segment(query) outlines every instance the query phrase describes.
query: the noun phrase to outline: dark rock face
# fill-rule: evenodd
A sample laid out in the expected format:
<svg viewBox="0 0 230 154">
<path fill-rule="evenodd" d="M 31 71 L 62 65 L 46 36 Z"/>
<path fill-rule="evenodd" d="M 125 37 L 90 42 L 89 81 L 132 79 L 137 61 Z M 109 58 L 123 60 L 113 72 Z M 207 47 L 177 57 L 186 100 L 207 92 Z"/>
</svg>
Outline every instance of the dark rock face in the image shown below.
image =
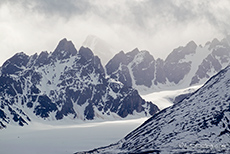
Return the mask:
<svg viewBox="0 0 230 154">
<path fill-rule="evenodd" d="M 49 114 L 54 111 L 57 110 L 57 106 L 53 103 L 52 102 L 49 98 L 48 96 L 44 95 L 43 96 L 39 96 L 37 100 L 38 104 L 34 109 L 34 111 L 38 117 L 39 115 L 40 117 L 45 118 L 49 117 Z"/>
<path fill-rule="evenodd" d="M 24 68 L 22 67 L 25 67 L 29 60 L 29 56 L 28 56 L 21 52 L 22 53 L 18 53 L 16 54 L 11 58 L 4 63 L 2 69 L 2 73 L 7 74 L 15 74 L 19 72 Z"/>
<path fill-rule="evenodd" d="M 155 66 L 155 60 L 152 55 L 148 54 L 150 53 L 146 51 L 143 52 L 136 55 L 135 58 L 132 63 L 131 66 L 134 78 L 135 82 L 136 80 L 136 85 L 143 85 L 149 87 L 151 87 L 152 83 L 153 78 L 154 80 Z"/>
<path fill-rule="evenodd" d="M 195 54 L 195 53 L 197 46 L 194 42 L 190 42 L 184 47 L 180 47 L 176 49 L 171 53 L 169 55 L 166 59 L 165 62 L 164 69 L 166 76 L 169 81 L 169 82 L 173 82 L 173 83 L 177 84 L 182 80 L 183 80 L 186 74 L 188 74 L 191 68 L 191 62 L 183 62 L 182 60 L 186 58 L 186 55 Z"/>
<path fill-rule="evenodd" d="M 128 58 L 130 59 L 130 57 L 128 57 L 125 55 L 123 51 L 121 51 L 121 52 L 114 56 L 114 58 L 110 60 L 106 66 L 105 67 L 108 75 L 109 75 L 113 78 L 119 81 L 120 81 L 126 85 L 130 87 L 132 86 L 132 79 L 130 75 L 129 69 L 126 65 L 128 61 Z"/>
<path fill-rule="evenodd" d="M 90 120 L 107 117 L 113 113 L 120 117 L 124 118 L 130 115 L 135 116 L 135 113 L 142 113 L 143 116 L 147 116 L 155 114 L 159 110 L 156 105 L 145 101 L 141 98 L 137 91 L 132 88 L 125 85 L 120 82 L 110 78 L 106 78 L 104 69 L 98 57 L 94 55 L 90 49 L 82 47 L 78 52 L 70 41 L 62 39 L 53 53 L 43 52 L 39 55 L 28 56 L 23 53 L 17 54 L 5 62 L 1 69 L 0 76 L 0 127 L 4 127 L 10 123 L 15 122 L 22 126 L 30 122 L 30 115 L 33 114 L 38 118 L 43 119 L 61 120 L 65 118 L 86 120 Z M 29 111 L 25 115 L 24 110 Z"/>
<path fill-rule="evenodd" d="M 229 92 L 230 88 L 230 66 L 227 67 L 216 75 L 210 78 L 210 80 L 202 87 L 180 102 L 168 108 L 161 111 L 153 116 L 117 143 L 104 147 L 81 153 L 154 153 L 152 152 L 161 153 L 224 153 L 228 154 L 230 151 L 229 134 L 230 136 L 230 96 Z"/>
<path fill-rule="evenodd" d="M 73 56 L 77 54 L 77 50 L 76 49 L 71 41 L 67 41 L 67 40 L 65 37 L 64 39 L 60 41 L 57 47 L 52 54 L 52 58 L 53 57 L 58 60 L 70 58 L 70 56 Z"/>
<path fill-rule="evenodd" d="M 164 68 L 164 61 L 162 59 L 158 58 L 156 61 L 156 74 L 154 82 L 155 86 L 156 85 L 159 83 L 164 84 L 166 84 L 166 74 Z"/>
</svg>

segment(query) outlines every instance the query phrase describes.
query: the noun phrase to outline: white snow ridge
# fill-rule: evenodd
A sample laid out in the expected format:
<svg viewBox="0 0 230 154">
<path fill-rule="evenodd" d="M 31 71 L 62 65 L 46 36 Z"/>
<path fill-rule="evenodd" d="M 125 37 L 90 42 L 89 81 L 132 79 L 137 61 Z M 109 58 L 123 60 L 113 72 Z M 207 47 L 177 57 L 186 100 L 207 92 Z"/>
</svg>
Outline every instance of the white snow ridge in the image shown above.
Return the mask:
<svg viewBox="0 0 230 154">
<path fill-rule="evenodd" d="M 229 140 L 230 136 L 230 84 L 230 66 L 227 67 L 211 78 L 208 82 L 189 97 L 174 105 L 161 111 L 146 121 L 138 128 L 116 143 L 109 146 L 82 153 L 164 153 L 223 153 L 230 154 L 230 144 Z"/>
</svg>

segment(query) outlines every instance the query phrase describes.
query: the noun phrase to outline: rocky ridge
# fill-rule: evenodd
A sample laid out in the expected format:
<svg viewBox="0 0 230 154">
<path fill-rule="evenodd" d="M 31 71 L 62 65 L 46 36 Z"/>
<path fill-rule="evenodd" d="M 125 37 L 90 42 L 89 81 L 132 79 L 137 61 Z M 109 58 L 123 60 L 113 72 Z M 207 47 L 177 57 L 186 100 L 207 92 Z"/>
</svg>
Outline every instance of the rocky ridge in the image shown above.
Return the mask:
<svg viewBox="0 0 230 154">
<path fill-rule="evenodd" d="M 105 66 L 107 74 L 112 78 L 118 80 L 123 83 L 133 87 L 138 90 L 142 94 L 146 94 L 151 93 L 156 91 L 177 89 L 186 88 L 193 85 L 202 85 L 206 81 L 213 75 L 218 72 L 229 64 L 230 56 L 230 38 L 229 36 L 220 41 L 215 39 L 211 42 L 206 43 L 204 47 L 195 45 L 197 44 L 193 41 L 189 42 L 186 46 L 182 47 L 182 46 L 175 49 L 169 54 L 165 60 L 159 58 L 155 59 L 148 51 L 139 51 L 137 48 L 130 52 L 126 53 L 122 51 L 113 57 Z"/>
<path fill-rule="evenodd" d="M 5 127 L 9 124 L 14 124 L 23 126 L 36 119 L 53 121 L 58 120 L 70 119 L 75 120 L 84 120 L 108 119 L 106 120 L 120 119 L 128 117 L 136 117 L 149 116 L 155 114 L 159 110 L 157 106 L 142 99 L 136 90 L 131 87 L 127 86 L 122 83 L 111 78 L 107 78 L 103 67 L 98 57 L 94 55 L 92 51 L 88 48 L 81 47 L 79 51 L 76 50 L 72 42 L 64 39 L 59 42 L 59 43 L 56 49 L 52 53 L 43 52 L 29 56 L 21 52 L 16 54 L 5 62 L 1 68 L 0 73 L 0 126 Z"/>
</svg>

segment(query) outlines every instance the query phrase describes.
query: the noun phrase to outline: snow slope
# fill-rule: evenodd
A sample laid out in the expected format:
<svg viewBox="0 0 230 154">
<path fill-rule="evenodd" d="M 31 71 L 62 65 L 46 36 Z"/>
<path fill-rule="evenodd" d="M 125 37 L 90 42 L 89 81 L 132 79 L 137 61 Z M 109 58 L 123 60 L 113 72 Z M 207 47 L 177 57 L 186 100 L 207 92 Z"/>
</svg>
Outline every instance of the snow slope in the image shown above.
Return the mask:
<svg viewBox="0 0 230 154">
<path fill-rule="evenodd" d="M 230 154 L 230 141 L 229 143 L 230 132 L 230 66 L 228 66 L 210 79 L 199 89 L 187 98 L 180 102 L 159 112 L 145 122 L 139 127 L 118 142 L 105 147 L 96 149 L 88 152 L 89 153 L 151 153 L 156 152 L 165 154 L 168 153 L 223 153 Z"/>
</svg>

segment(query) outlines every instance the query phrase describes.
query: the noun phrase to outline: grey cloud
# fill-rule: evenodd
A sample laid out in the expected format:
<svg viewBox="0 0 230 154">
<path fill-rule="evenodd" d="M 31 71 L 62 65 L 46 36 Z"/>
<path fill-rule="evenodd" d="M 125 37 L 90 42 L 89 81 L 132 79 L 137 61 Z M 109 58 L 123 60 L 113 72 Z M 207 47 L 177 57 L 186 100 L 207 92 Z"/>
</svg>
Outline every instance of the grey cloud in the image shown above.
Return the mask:
<svg viewBox="0 0 230 154">
<path fill-rule="evenodd" d="M 229 5 L 218 6 L 214 5 L 213 3 L 211 8 L 210 6 L 209 9 L 205 10 L 204 15 L 206 20 L 211 24 L 220 30 L 222 33 L 229 34 L 230 30 L 229 32 L 230 22 L 229 24 L 230 17 L 230 13 L 229 6 L 230 8 L 230 3 L 227 4 Z M 216 7 L 214 8 L 213 9 L 213 5 Z"/>
<path fill-rule="evenodd" d="M 219 0 L 207 1 L 209 0 L 199 1 L 191 1 L 183 0 L 185 1 L 159 0 L 149 0 L 133 3 L 129 3 L 129 5 L 131 12 L 135 17 L 135 22 L 140 26 L 145 28 L 151 26 L 145 24 L 151 23 L 152 20 L 154 24 L 154 28 L 158 29 L 161 25 L 165 23 L 174 25 L 179 24 L 185 26 L 195 21 L 200 21 L 204 20 L 207 22 L 204 24 L 209 24 L 223 32 L 227 30 L 230 25 L 229 24 L 228 20 L 230 16 L 229 5 L 225 6 L 217 7 L 212 7 L 217 5 L 216 4 L 223 2 L 227 2 L 227 0 L 217 1 Z M 155 20 L 159 20 L 159 24 L 157 21 Z"/>
<path fill-rule="evenodd" d="M 52 16 L 57 16 L 66 18 L 70 18 L 73 16 L 77 16 L 82 15 L 87 13 L 91 6 L 88 0 L 8 0 L 8 1 L 0 3 L 1 5 L 4 4 L 8 4 L 13 5 L 17 7 L 23 8 L 26 13 L 37 13 L 42 14 L 49 17 Z"/>
<path fill-rule="evenodd" d="M 149 0 L 137 1 L 125 0 L 113 2 L 112 1 L 113 5 L 105 5 L 109 3 L 108 1 L 98 0 L 93 1 L 87 0 L 9 0 L 4 2 L 14 4 L 20 4 L 26 11 L 33 12 L 37 12 L 44 15 L 49 16 L 57 16 L 66 18 L 70 18 L 76 16 L 83 15 L 87 14 L 91 16 L 97 16 L 103 19 L 107 24 L 119 23 L 139 26 L 139 28 L 143 27 L 144 28 L 148 27 L 147 21 L 161 20 L 163 22 L 175 22 L 183 24 L 189 23 L 192 20 L 198 20 L 202 17 L 212 24 L 216 24 L 223 21 L 219 21 L 213 13 L 211 5 L 220 2 L 216 0 L 210 1 L 212 2 L 206 0 L 202 1 L 193 1 L 183 0 L 179 1 L 171 0 Z"/>
<path fill-rule="evenodd" d="M 56 14 L 60 16 L 64 16 L 64 17 L 68 18 L 72 16 L 85 14 L 88 10 L 90 7 L 90 5 L 87 0 L 77 0 L 79 1 L 73 0 L 64 0 L 66 1 L 60 0 L 40 0 L 35 2 L 37 3 L 33 9 L 39 11 L 40 13 L 44 13 L 47 15 L 56 15 Z"/>
<path fill-rule="evenodd" d="M 197 14 L 192 10 L 194 9 L 192 6 L 191 2 L 186 2 L 188 3 L 182 2 L 182 3 L 178 5 L 172 1 L 171 0 L 167 0 L 155 1 L 147 0 L 149 1 L 144 1 L 142 5 L 138 5 L 138 4 L 134 7 L 132 12 L 133 12 L 136 14 L 141 14 L 141 17 L 144 18 L 154 19 L 154 18 L 158 19 L 160 18 L 164 20 L 162 21 L 169 22 L 185 22 L 188 20 L 190 20 L 197 17 Z M 148 12 L 147 14 L 145 13 Z"/>
<path fill-rule="evenodd" d="M 221 2 L 218 0 L 211 0 L 213 1 L 205 0 L 200 1 L 196 0 L 192 1 L 186 0 L 182 0 L 178 1 L 174 0 L 144 0 L 140 1 L 126 0 L 118 0 L 113 3 L 112 1 L 113 5 L 105 5 L 109 3 L 108 1 L 98 0 L 93 1 L 87 0 L 9 0 L 5 1 L 1 1 L 0 4 L 7 3 L 11 3 L 11 5 L 20 5 L 26 10 L 32 12 L 37 12 L 41 14 L 45 14 L 47 16 L 51 16 L 55 15 L 66 18 L 70 18 L 74 16 L 82 15 L 87 14 L 101 17 L 106 22 L 113 23 L 120 22 L 123 24 L 136 24 L 140 26 L 147 26 L 145 21 L 152 20 L 156 20 L 160 18 L 165 22 L 173 22 L 186 23 L 197 19 L 204 18 L 212 24 L 216 24 L 220 22 L 225 22 L 219 20 L 215 14 L 217 10 L 224 8 L 215 8 L 216 10 L 213 10 L 213 4 Z M 227 9 L 223 16 L 229 15 L 229 6 L 223 6 Z M 228 0 L 222 0 L 223 3 Z"/>
</svg>

